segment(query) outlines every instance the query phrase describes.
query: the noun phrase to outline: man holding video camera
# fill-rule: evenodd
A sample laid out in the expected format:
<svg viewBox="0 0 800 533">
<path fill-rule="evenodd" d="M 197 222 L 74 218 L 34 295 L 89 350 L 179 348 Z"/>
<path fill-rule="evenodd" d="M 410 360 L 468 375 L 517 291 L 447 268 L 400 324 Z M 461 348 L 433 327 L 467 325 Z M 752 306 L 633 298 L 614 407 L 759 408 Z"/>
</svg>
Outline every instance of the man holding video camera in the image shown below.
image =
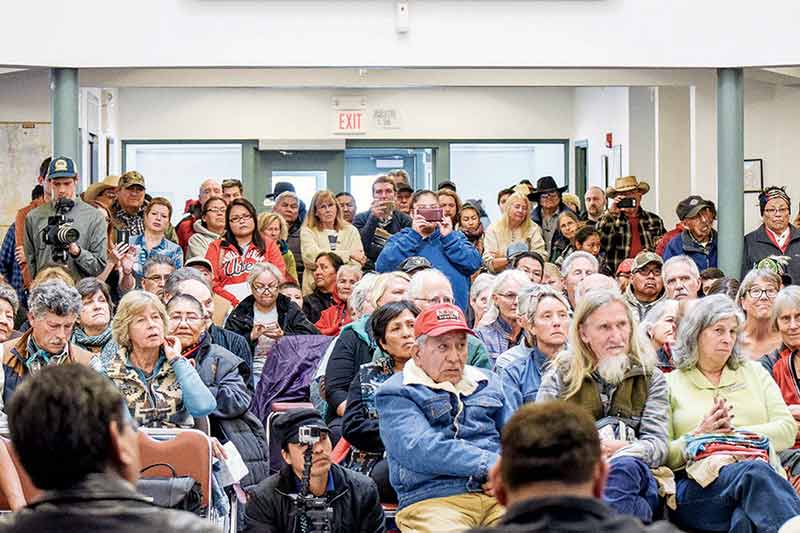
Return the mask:
<svg viewBox="0 0 800 533">
<path fill-rule="evenodd" d="M 608 186 L 607 195 L 612 203 L 608 210 L 596 223 L 596 228 L 601 237 L 601 253 L 605 254 L 607 265 L 614 273 L 621 262 L 628 258 L 634 258 L 640 251 L 654 251 L 659 240 L 666 231 L 662 220 L 657 214 L 641 209 L 642 198 L 650 189 L 649 183 L 639 180 L 633 175 L 616 178 L 614 187 Z"/>
<path fill-rule="evenodd" d="M 288 411 L 276 417 L 272 425 L 272 435 L 280 445 L 282 457 L 286 463 L 280 471 L 257 485 L 247 503 L 245 514 L 245 533 L 313 533 L 319 531 L 328 531 L 332 533 L 384 533 L 384 513 L 379 501 L 377 488 L 371 478 L 331 463 L 332 448 L 328 428 L 315 409 L 303 408 Z"/>
<path fill-rule="evenodd" d="M 376 262 L 376 271 L 381 272 L 397 271 L 399 266 L 407 257 L 416 256 L 426 257 L 433 267 L 439 270 L 450 280 L 456 304 L 465 312 L 468 307 L 468 292 L 470 284 L 470 276 L 481 267 L 482 259 L 477 249 L 471 245 L 462 232 L 453 229 L 451 219 L 443 215 L 436 193 L 429 190 L 419 190 L 412 195 L 412 224 L 410 228 L 405 228 L 389 238 Z"/>
<path fill-rule="evenodd" d="M 78 176 L 74 161 L 66 157 L 55 157 L 51 161 L 46 178 L 49 182 L 51 194 L 46 203 L 28 213 L 25 222 L 24 252 L 27 259 L 31 277 L 35 277 L 37 272 L 48 266 L 56 265 L 64 267 L 76 279 L 88 276 L 96 276 L 104 270 L 107 258 L 107 223 L 99 210 L 84 202 L 75 194 Z"/>
</svg>

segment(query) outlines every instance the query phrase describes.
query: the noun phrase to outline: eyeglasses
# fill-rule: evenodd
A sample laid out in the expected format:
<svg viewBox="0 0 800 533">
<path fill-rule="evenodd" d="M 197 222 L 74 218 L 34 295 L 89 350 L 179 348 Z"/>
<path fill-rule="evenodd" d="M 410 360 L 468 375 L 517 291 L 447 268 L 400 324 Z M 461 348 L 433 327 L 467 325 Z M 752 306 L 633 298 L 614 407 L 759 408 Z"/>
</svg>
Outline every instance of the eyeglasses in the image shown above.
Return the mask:
<svg viewBox="0 0 800 533">
<path fill-rule="evenodd" d="M 444 303 L 449 304 L 453 304 L 454 302 L 453 298 L 445 296 L 443 297 L 437 297 L 428 299 L 424 298 L 413 298 L 416 300 L 428 303 L 429 304 L 440 304 Z"/>
<path fill-rule="evenodd" d="M 508 292 L 506 293 L 497 293 L 497 296 L 499 296 L 506 299 L 516 299 L 518 296 L 518 294 L 513 292 Z"/>
<path fill-rule="evenodd" d="M 789 209 L 787 208 L 770 208 L 764 210 L 764 213 L 770 216 L 774 216 L 778 215 L 781 216 L 785 215 L 789 213 Z"/>
<path fill-rule="evenodd" d="M 274 293 L 278 291 L 278 284 L 273 283 L 273 284 L 263 286 L 261 285 L 253 285 L 252 289 L 254 293 L 262 295 L 268 292 L 270 293 Z"/>
<path fill-rule="evenodd" d="M 170 321 L 179 324 L 182 322 L 184 322 L 190 325 L 195 324 L 203 320 L 203 317 L 195 315 L 175 315 L 169 317 Z"/>
<path fill-rule="evenodd" d="M 247 214 L 243 215 L 240 215 L 231 217 L 230 220 L 231 223 L 236 224 L 234 223 L 244 222 L 248 220 L 252 219 L 251 215 Z"/>
<path fill-rule="evenodd" d="M 225 214 L 226 208 L 220 207 L 216 208 L 210 208 L 206 209 L 205 213 Z"/>
<path fill-rule="evenodd" d="M 774 288 L 766 288 L 752 287 L 746 292 L 751 298 L 756 300 L 759 299 L 764 295 L 766 295 L 768 299 L 773 299 L 778 294 L 778 290 Z"/>
</svg>

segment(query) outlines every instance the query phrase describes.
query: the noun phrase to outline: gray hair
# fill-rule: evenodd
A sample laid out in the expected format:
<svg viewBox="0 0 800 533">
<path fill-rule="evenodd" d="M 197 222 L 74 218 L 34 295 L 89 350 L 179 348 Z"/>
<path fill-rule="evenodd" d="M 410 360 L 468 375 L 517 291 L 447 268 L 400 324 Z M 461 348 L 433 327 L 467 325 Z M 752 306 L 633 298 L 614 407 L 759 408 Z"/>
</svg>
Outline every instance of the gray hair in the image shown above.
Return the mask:
<svg viewBox="0 0 800 533">
<path fill-rule="evenodd" d="M 174 295 L 180 292 L 179 286 L 186 281 L 192 280 L 200 282 L 210 290 L 212 290 L 212 288 L 200 271 L 192 267 L 183 267 L 183 268 L 176 270 L 169 275 L 165 283 L 164 292 L 167 295 Z"/>
<path fill-rule="evenodd" d="M 667 281 L 667 272 L 669 268 L 677 264 L 685 264 L 690 267 L 692 273 L 696 279 L 700 280 L 700 273 L 696 263 L 689 257 L 685 255 L 678 255 L 670 258 L 664 262 L 661 268 L 662 276 L 662 281 L 666 287 Z"/>
<path fill-rule="evenodd" d="M 52 313 L 58 316 L 78 315 L 82 305 L 82 300 L 80 295 L 76 289 L 67 285 L 63 281 L 57 280 L 51 280 L 38 285 L 32 290 L 28 299 L 28 305 L 30 313 L 36 318 L 41 318 L 48 313 Z"/>
<path fill-rule="evenodd" d="M 193 296 L 185 293 L 177 293 L 166 304 L 165 308 L 168 312 L 175 306 L 181 303 L 187 303 L 196 309 L 202 317 L 204 315 L 204 311 L 203 304 Z"/>
<path fill-rule="evenodd" d="M 745 321 L 744 317 L 734 302 L 727 295 L 717 294 L 700 299 L 692 306 L 682 318 L 676 337 L 676 341 L 672 348 L 673 361 L 679 370 L 689 370 L 697 366 L 699 355 L 699 336 L 707 328 L 724 319 L 735 318 L 740 329 L 731 354 L 725 364 L 729 369 L 736 370 L 747 362 L 747 358 L 741 351 L 741 329 Z"/>
<path fill-rule="evenodd" d="M 574 251 L 567 256 L 562 263 L 560 272 L 562 277 L 566 277 L 570 270 L 573 262 L 580 258 L 588 259 L 592 264 L 597 272 L 599 269 L 599 262 L 596 257 L 587 252 L 580 250 L 582 251 Z"/>
<path fill-rule="evenodd" d="M 741 283 L 735 299 L 736 304 L 741 308 L 742 306 L 742 300 L 747 293 L 755 284 L 758 280 L 763 280 L 774 284 L 776 289 L 780 290 L 783 283 L 781 277 L 773 271 L 768 269 L 753 269 L 747 273 Z"/>
<path fill-rule="evenodd" d="M 371 272 L 366 274 L 354 285 L 349 299 L 347 303 L 352 315 L 356 316 L 361 314 L 361 312 L 365 304 L 369 302 L 369 297 L 375 282 L 378 278 L 378 274 Z"/>
<path fill-rule="evenodd" d="M 451 294 L 453 294 L 452 287 L 449 279 L 439 270 L 435 268 L 429 268 L 416 273 L 411 279 L 408 291 L 408 299 L 412 300 L 425 297 L 423 293 L 426 285 L 430 282 L 442 281 L 450 288 Z"/>
<path fill-rule="evenodd" d="M 612 278 L 603 274 L 597 273 L 585 277 L 578 285 L 575 289 L 575 293 L 574 297 L 576 302 L 580 300 L 592 290 L 604 290 L 619 291 L 619 286 L 616 281 Z M 594 282 L 600 282 L 596 284 L 596 286 Z"/>
<path fill-rule="evenodd" d="M 274 199 L 274 205 L 278 204 L 287 198 L 292 198 L 299 203 L 300 202 L 299 198 L 295 192 L 289 191 L 285 191 L 280 194 Z"/>
<path fill-rule="evenodd" d="M 491 288 L 491 294 L 495 296 L 509 281 L 515 281 L 520 284 L 520 290 L 526 289 L 532 286 L 533 284 L 527 274 L 521 271 L 513 269 L 507 269 L 495 276 Z M 499 317 L 499 309 L 492 299 L 489 306 L 477 327 L 485 326 L 494 322 Z"/>
<path fill-rule="evenodd" d="M 661 320 L 664 315 L 673 310 L 677 315 L 679 304 L 679 300 L 664 299 L 649 310 L 638 326 L 642 334 L 649 338 L 651 329 Z"/>
<path fill-rule="evenodd" d="M 342 265 L 337 272 L 337 281 L 344 275 L 349 274 L 358 274 L 360 279 L 362 275 L 362 271 L 361 266 L 347 263 L 349 264 Z"/>
<path fill-rule="evenodd" d="M 517 300 L 517 314 L 522 317 L 532 323 L 539 304 L 548 298 L 553 298 L 562 304 L 566 308 L 567 312 L 571 314 L 571 309 L 565 297 L 560 293 L 548 285 L 535 284 L 521 290 L 518 295 Z"/>
<path fill-rule="evenodd" d="M 283 275 L 277 267 L 271 263 L 267 262 L 260 262 L 254 264 L 250 273 L 249 274 L 247 279 L 248 285 L 252 286 L 256 279 L 263 273 L 268 272 L 273 275 L 277 282 L 281 283 L 283 279 Z"/>
<path fill-rule="evenodd" d="M 491 287 L 494 282 L 495 276 L 492 274 L 484 272 L 478 275 L 473 282 L 470 289 L 469 296 L 470 302 L 476 300 L 483 292 Z"/>
<path fill-rule="evenodd" d="M 772 320 L 771 320 L 773 329 L 778 330 L 778 320 L 781 314 L 792 309 L 800 309 L 800 286 L 793 285 L 782 288 L 775 298 L 772 308 Z"/>
<path fill-rule="evenodd" d="M 12 308 L 15 314 L 18 310 L 19 306 L 19 301 L 18 296 L 15 290 L 10 286 L 0 282 L 0 300 L 5 300 Z"/>
<path fill-rule="evenodd" d="M 168 330 L 168 319 L 166 310 L 163 304 L 156 295 L 140 290 L 134 290 L 125 294 L 119 303 L 117 311 L 112 320 L 112 337 L 117 344 L 128 351 L 132 348 L 129 329 L 136 316 L 144 312 L 147 308 L 152 306 L 158 313 L 162 321 L 163 329 L 165 335 Z"/>
<path fill-rule="evenodd" d="M 144 264 L 142 270 L 143 276 L 147 277 L 150 271 L 150 269 L 157 265 L 168 265 L 175 270 L 175 263 L 173 259 L 165 255 L 161 254 L 156 254 L 147 259 Z"/>
</svg>

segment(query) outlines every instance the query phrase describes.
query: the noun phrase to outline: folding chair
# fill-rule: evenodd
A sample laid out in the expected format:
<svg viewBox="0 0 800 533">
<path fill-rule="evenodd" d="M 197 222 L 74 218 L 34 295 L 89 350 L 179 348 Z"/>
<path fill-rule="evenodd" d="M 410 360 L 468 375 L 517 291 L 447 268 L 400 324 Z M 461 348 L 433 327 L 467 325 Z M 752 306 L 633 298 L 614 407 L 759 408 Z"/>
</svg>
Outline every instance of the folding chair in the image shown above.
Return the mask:
<svg viewBox="0 0 800 533">
<path fill-rule="evenodd" d="M 140 454 L 141 464 L 143 468 L 160 463 L 170 464 L 178 476 L 188 476 L 200 483 L 202 495 L 202 503 L 208 516 L 211 500 L 212 452 L 210 438 L 200 431 L 193 429 L 155 429 L 147 428 L 139 431 Z M 143 477 L 168 477 L 173 474 L 168 468 L 161 466 L 155 466 L 144 471 Z"/>
</svg>

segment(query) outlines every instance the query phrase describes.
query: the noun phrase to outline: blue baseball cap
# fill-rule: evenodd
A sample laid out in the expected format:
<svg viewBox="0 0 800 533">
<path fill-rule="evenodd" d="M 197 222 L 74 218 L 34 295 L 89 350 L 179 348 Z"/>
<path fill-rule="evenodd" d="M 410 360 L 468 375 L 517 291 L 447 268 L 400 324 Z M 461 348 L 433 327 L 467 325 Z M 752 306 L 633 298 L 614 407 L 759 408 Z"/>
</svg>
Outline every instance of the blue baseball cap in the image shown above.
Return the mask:
<svg viewBox="0 0 800 533">
<path fill-rule="evenodd" d="M 53 158 L 48 169 L 47 178 L 48 180 L 62 178 L 75 178 L 78 176 L 74 161 L 68 157 L 61 156 Z"/>
</svg>

